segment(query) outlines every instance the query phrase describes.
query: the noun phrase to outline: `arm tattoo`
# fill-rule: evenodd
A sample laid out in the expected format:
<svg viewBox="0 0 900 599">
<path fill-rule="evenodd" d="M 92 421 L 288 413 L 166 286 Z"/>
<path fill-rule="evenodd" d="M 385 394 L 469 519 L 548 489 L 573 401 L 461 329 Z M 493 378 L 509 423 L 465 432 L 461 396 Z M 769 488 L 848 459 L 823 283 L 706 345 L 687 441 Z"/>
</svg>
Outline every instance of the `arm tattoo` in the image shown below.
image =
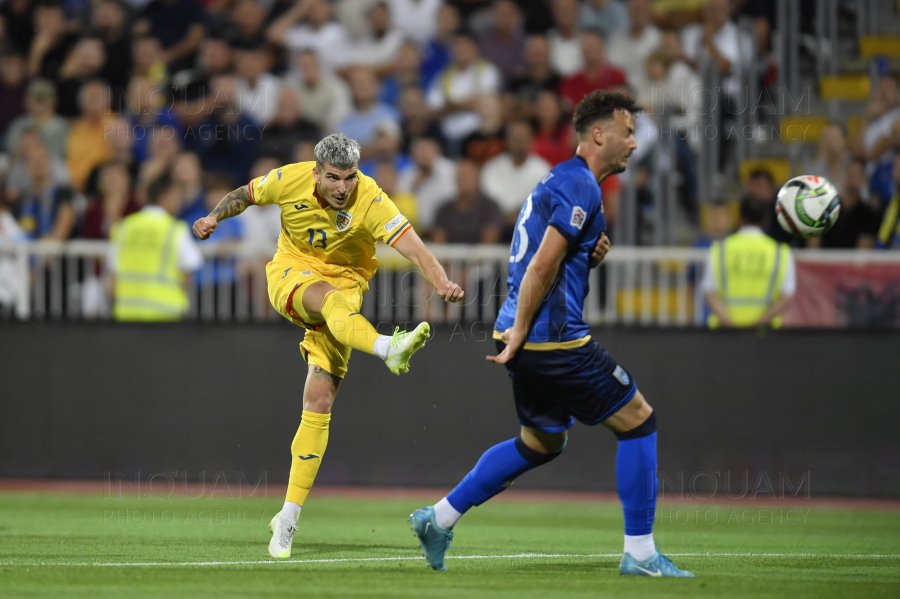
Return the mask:
<svg viewBox="0 0 900 599">
<path fill-rule="evenodd" d="M 316 379 L 326 381 L 336 388 L 338 387 L 342 379 L 330 373 L 318 366 L 314 364 L 313 369 L 314 375 Z"/>
<path fill-rule="evenodd" d="M 245 185 L 227 194 L 223 198 L 210 214 L 219 222 L 227 218 L 239 215 L 249 206 L 254 203 L 251 201 L 248 187 Z"/>
</svg>

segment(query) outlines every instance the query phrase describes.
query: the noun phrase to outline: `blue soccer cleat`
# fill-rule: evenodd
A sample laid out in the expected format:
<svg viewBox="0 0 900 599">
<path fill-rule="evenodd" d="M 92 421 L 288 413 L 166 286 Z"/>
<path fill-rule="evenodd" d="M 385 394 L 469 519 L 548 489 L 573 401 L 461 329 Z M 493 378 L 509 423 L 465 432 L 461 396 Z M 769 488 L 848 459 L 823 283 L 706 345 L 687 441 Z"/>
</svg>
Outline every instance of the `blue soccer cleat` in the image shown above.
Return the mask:
<svg viewBox="0 0 900 599">
<path fill-rule="evenodd" d="M 443 571 L 447 570 L 445 563 L 445 554 L 453 538 L 453 532 L 438 526 L 435 520 L 435 513 L 432 505 L 418 509 L 410 515 L 409 519 L 414 533 L 420 543 L 425 558 L 429 566 L 435 570 Z"/>
<path fill-rule="evenodd" d="M 661 577 L 694 577 L 694 574 L 688 571 L 677 568 L 668 557 L 657 551 L 647 560 L 642 562 L 637 560 L 628 553 L 624 553 L 623 557 L 620 563 L 619 569 L 620 575 Z"/>
</svg>

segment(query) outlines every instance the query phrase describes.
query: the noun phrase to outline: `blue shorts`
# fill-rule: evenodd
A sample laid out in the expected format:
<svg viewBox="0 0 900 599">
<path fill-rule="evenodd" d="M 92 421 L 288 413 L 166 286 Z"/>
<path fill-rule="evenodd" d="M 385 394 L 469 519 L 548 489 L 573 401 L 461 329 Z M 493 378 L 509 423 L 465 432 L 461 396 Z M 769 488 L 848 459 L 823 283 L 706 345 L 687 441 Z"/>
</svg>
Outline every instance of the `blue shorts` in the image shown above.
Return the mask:
<svg viewBox="0 0 900 599">
<path fill-rule="evenodd" d="M 545 351 L 521 350 L 511 362 L 506 365 L 511 378 L 518 417 L 521 425 L 549 432 L 561 432 L 573 427 L 575 419 L 587 425 L 594 425 L 610 417 L 632 399 L 637 389 L 634 379 L 607 351 L 593 340 L 580 348 Z M 502 351 L 506 344 L 496 340 L 498 351 Z"/>
</svg>

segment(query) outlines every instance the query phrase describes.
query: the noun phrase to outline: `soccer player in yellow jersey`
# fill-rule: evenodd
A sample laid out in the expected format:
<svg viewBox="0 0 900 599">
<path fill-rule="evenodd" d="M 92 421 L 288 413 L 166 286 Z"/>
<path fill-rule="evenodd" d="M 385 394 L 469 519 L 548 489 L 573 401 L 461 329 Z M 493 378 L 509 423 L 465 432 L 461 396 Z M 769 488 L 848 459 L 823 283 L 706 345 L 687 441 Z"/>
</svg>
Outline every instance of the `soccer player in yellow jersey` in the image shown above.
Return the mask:
<svg viewBox="0 0 900 599">
<path fill-rule="evenodd" d="M 393 373 L 407 372 L 410 356 L 424 345 L 431 331 L 424 321 L 409 333 L 396 330 L 393 336 L 381 336 L 360 312 L 363 295 L 376 269 L 375 242 L 381 240 L 415 263 L 422 275 L 444 301 L 457 302 L 463 298 L 463 289 L 450 280 L 408 222 L 374 180 L 358 171 L 359 143 L 341 134 L 332 134 L 315 145 L 315 162 L 293 163 L 274 170 L 227 194 L 209 216 L 196 220 L 193 230 L 200 239 L 208 239 L 220 220 L 238 215 L 251 205 L 279 205 L 282 212 L 282 227 L 276 254 L 266 269 L 270 301 L 279 313 L 307 331 L 300 348 L 309 368 L 304 391 L 302 421 L 291 446 L 292 461 L 285 507 L 271 520 L 270 556 L 288 558 L 301 507 L 309 493 L 327 444 L 331 409 L 341 380 L 346 374 L 351 348 L 381 357 Z"/>
</svg>

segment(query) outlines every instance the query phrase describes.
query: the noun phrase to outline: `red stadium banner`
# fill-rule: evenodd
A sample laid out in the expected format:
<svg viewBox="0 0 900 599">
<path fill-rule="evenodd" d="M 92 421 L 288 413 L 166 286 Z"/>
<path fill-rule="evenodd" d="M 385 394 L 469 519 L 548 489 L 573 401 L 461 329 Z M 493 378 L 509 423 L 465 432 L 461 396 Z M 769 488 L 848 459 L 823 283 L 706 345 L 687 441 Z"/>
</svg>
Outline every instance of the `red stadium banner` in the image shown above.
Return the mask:
<svg viewBox="0 0 900 599">
<path fill-rule="evenodd" d="M 797 264 L 797 289 L 795 300 L 784 314 L 784 325 L 791 327 L 843 327 L 866 328 L 891 328 L 900 326 L 900 263 L 877 263 L 859 264 L 804 261 L 798 257 Z"/>
</svg>

